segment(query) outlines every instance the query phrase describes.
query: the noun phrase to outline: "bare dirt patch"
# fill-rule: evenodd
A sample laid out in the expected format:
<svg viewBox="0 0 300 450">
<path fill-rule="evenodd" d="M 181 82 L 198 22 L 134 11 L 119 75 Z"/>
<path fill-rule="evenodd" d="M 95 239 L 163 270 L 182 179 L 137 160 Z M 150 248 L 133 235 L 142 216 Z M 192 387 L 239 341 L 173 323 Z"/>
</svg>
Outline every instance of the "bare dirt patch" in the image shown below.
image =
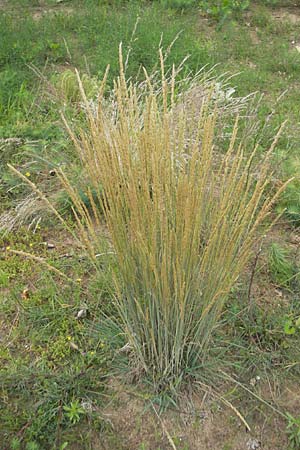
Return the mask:
<svg viewBox="0 0 300 450">
<path fill-rule="evenodd" d="M 66 15 L 70 15 L 74 12 L 74 8 L 68 5 L 66 5 L 62 2 L 57 2 L 57 4 L 53 6 L 45 5 L 43 1 L 39 1 L 39 6 L 35 6 L 29 7 L 28 11 L 30 11 L 34 20 L 39 20 L 45 16 L 51 14 L 49 15 L 54 15 L 58 13 L 61 13 Z M 7 11 L 22 12 L 23 9 L 21 5 L 11 5 L 9 0 L 0 0 L 0 10 Z"/>
<path fill-rule="evenodd" d="M 151 407 L 146 410 L 145 406 L 147 402 L 141 400 L 135 395 L 129 394 L 126 386 L 119 385 L 117 391 L 111 395 L 116 398 L 103 412 L 103 416 L 110 420 L 112 427 L 110 435 L 94 439 L 94 450 L 111 450 L 117 448 L 121 450 L 139 450 L 143 448 L 150 450 L 165 449 L 163 450 L 174 449 L 173 443 L 177 449 L 202 450 L 248 450 L 252 448 L 267 450 L 283 449 L 287 448 L 286 425 L 285 419 L 269 410 L 263 415 L 258 412 L 252 414 L 251 423 L 251 431 L 247 431 L 245 427 L 232 409 L 208 397 L 203 398 L 203 394 L 191 395 L 178 411 L 170 410 L 158 417 Z M 285 410 L 296 411 L 299 406 L 300 396 L 294 395 L 300 386 L 291 386 L 283 390 L 279 399 L 276 393 L 270 393 L 270 387 L 266 385 L 265 389 L 266 399 L 271 398 Z M 250 447 L 255 444 L 259 446 Z"/>
<path fill-rule="evenodd" d="M 58 5 L 54 7 L 42 7 L 34 8 L 32 11 L 32 15 L 33 19 L 37 21 L 43 18 L 44 16 L 51 15 L 59 14 L 70 15 L 74 13 L 74 8 L 73 8 L 69 6 L 62 5 Z"/>
<path fill-rule="evenodd" d="M 252 44 L 257 45 L 259 45 L 261 42 L 259 38 L 257 33 L 257 29 L 253 29 L 253 28 L 249 30 L 249 32 Z"/>
<path fill-rule="evenodd" d="M 271 12 L 273 19 L 283 21 L 287 21 L 293 24 L 294 25 L 300 24 L 300 7 L 288 8 L 283 8 L 285 7 L 281 8 L 278 8 L 275 10 Z"/>
</svg>

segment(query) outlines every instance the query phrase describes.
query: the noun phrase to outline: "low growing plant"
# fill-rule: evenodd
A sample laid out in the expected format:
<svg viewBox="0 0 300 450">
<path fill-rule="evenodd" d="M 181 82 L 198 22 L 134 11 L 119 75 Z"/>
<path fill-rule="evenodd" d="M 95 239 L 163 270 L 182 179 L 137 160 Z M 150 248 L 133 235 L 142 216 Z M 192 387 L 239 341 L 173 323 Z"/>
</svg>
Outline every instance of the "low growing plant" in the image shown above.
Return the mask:
<svg viewBox="0 0 300 450">
<path fill-rule="evenodd" d="M 163 6 L 182 9 L 190 7 L 200 7 L 200 10 L 204 12 L 214 19 L 221 23 L 223 23 L 226 19 L 230 18 L 234 14 L 239 14 L 246 10 L 250 5 L 250 0 L 160 0 L 160 2 Z"/>
<path fill-rule="evenodd" d="M 54 75 L 53 74 L 51 82 L 56 90 L 56 94 L 64 99 L 69 104 L 75 103 L 80 101 L 81 97 L 77 80 L 76 73 L 70 69 Z M 92 78 L 86 74 L 83 74 L 81 78 L 85 89 L 86 94 L 88 98 L 92 98 L 96 94 L 97 90 L 97 85 L 96 80 Z"/>
<path fill-rule="evenodd" d="M 288 287 L 295 273 L 295 267 L 292 261 L 289 253 L 287 249 L 283 247 L 276 243 L 273 243 L 270 248 L 269 255 L 269 268 L 271 276 L 274 282 L 283 287 Z"/>
<path fill-rule="evenodd" d="M 288 413 L 287 414 L 288 423 L 287 426 L 287 431 L 289 442 L 289 449 L 292 450 L 298 450 L 300 447 L 300 417 L 295 417 Z"/>
<path fill-rule="evenodd" d="M 219 22 L 222 23 L 229 18 L 234 14 L 240 13 L 244 11 L 248 8 L 250 4 L 250 0 L 200 0 L 199 4 L 201 9 Z"/>
<path fill-rule="evenodd" d="M 77 399 L 73 400 L 69 405 L 65 405 L 63 408 L 64 411 L 66 416 L 72 424 L 75 424 L 80 421 L 81 416 L 85 414 L 85 411 Z"/>
</svg>

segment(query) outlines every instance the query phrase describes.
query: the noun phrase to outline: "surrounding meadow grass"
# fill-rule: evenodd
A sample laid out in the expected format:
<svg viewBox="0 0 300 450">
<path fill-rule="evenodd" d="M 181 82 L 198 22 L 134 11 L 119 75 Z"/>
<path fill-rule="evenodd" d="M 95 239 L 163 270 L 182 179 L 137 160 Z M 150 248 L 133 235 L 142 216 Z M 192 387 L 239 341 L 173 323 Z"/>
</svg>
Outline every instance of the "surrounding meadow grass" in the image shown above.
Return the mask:
<svg viewBox="0 0 300 450">
<path fill-rule="evenodd" d="M 94 82 L 102 78 L 107 64 L 111 66 L 108 87 L 118 72 L 118 47 L 121 40 L 125 52 L 131 49 L 127 75 L 134 77 L 142 64 L 150 73 L 157 61 L 157 51 L 160 41 L 165 49 L 181 31 L 166 62 L 167 69 L 180 62 L 187 54 L 191 55 L 185 65 L 186 70 L 195 73 L 201 66 L 218 64 L 214 73 L 240 73 L 230 81 L 236 90 L 234 95 L 243 96 L 257 90 L 265 95 L 258 109 L 259 127 L 266 130 L 259 151 L 261 155 L 282 122 L 289 120 L 278 144 L 275 180 L 297 176 L 289 186 L 277 207 L 281 211 L 285 206 L 291 226 L 299 225 L 299 122 L 300 97 L 298 88 L 300 55 L 293 43 L 297 38 L 299 24 L 271 17 L 274 11 L 261 3 L 253 5 L 244 16 L 224 23 L 221 29 L 193 8 L 180 10 L 163 6 L 159 3 L 78 1 L 67 2 L 14 0 L 1 4 L 0 15 L 1 36 L 0 59 L 0 213 L 17 204 L 29 195 L 30 189 L 7 169 L 6 162 L 16 165 L 28 179 L 44 187 L 72 229 L 71 197 L 62 191 L 56 175 L 49 174 L 63 167 L 72 183 L 82 181 L 81 198 L 91 207 L 91 200 L 85 194 L 82 170 L 60 118 L 59 110 L 63 109 L 67 119 L 73 118 L 76 126 L 84 123 L 84 117 L 78 104 L 79 92 L 70 73 L 79 68 L 87 93 L 93 95 Z M 4 449 L 96 448 L 105 435 L 109 441 L 108 448 L 130 448 L 102 410 L 108 403 L 118 404 L 109 385 L 112 369 L 127 361 L 128 355 L 117 352 L 127 342 L 122 335 L 113 340 L 114 330 L 99 323 L 100 312 L 110 317 L 115 316 L 113 272 L 117 269 L 113 254 L 101 259 L 97 273 L 73 239 L 68 237 L 55 220 L 44 215 L 41 223 L 33 222 L 30 232 L 25 228 L 1 236 L 0 280 L 1 370 L 0 438 Z M 250 387 L 249 380 L 259 374 L 263 382 L 296 383 L 299 378 L 299 293 L 297 244 L 291 246 L 286 237 L 291 232 L 289 227 L 279 238 L 275 235 L 275 245 L 265 244 L 265 253 L 258 260 L 255 278 L 261 289 L 254 284 L 249 290 L 249 271 L 232 289 L 219 325 L 213 338 L 214 358 L 228 362 L 229 373 L 259 396 L 263 397 L 259 383 Z M 265 418 L 269 414 L 255 398 L 233 384 L 228 388 L 227 397 L 255 427 L 258 412 Z M 288 420 L 292 448 L 298 448 L 298 412 L 288 405 L 281 408 L 295 416 Z M 12 254 L 10 250 L 33 253 L 68 276 L 68 280 L 49 270 L 46 265 Z M 169 389 L 160 396 L 149 391 L 142 395 L 144 399 L 163 406 Z M 141 437 L 136 449 L 153 448 L 146 438 Z M 249 299 L 255 296 L 255 303 L 249 316 Z M 131 36 L 138 16 L 140 17 L 135 34 Z"/>
<path fill-rule="evenodd" d="M 249 17 L 240 23 L 229 21 L 218 31 L 210 22 L 187 10 L 180 13 L 177 9 L 163 8 L 157 3 L 150 5 L 137 2 L 99 5 L 95 0 L 87 3 L 75 2 L 52 6 L 54 2 L 48 2 L 44 7 L 45 13 L 35 16 L 30 3 L 9 3 L 0 17 L 2 33 L 0 56 L 1 75 L 0 82 L 0 139 L 18 137 L 18 144 L 13 143 L 8 147 L 0 142 L 0 151 L 2 156 L 0 193 L 2 197 L 15 182 L 6 170 L 5 162 L 30 162 L 42 156 L 60 163 L 69 159 L 73 153 L 68 151 L 65 134 L 60 125 L 59 110 L 63 105 L 49 98 L 45 85 L 32 68 L 33 65 L 55 83 L 64 72 L 76 67 L 89 76 L 100 79 L 108 63 L 111 67 L 109 85 L 118 72 L 118 45 L 122 40 L 124 51 L 132 49 L 126 74 L 134 77 L 142 64 L 150 72 L 157 62 L 157 52 L 160 42 L 166 49 L 179 32 L 180 37 L 173 46 L 171 55 L 166 61 L 166 69 L 180 63 L 186 55 L 191 55 L 185 64 L 185 71 L 195 72 L 204 65 L 212 66 L 217 64 L 216 73 L 241 73 L 232 80 L 237 95 L 244 96 L 256 90 L 266 95 L 259 110 L 259 118 L 272 117 L 270 128 L 274 131 L 287 118 L 289 123 L 278 147 L 278 158 L 286 161 L 282 167 L 283 177 L 287 178 L 295 174 L 293 151 L 299 144 L 297 118 L 300 102 L 297 85 L 299 54 L 292 44 L 298 26 L 285 22 L 275 22 L 270 16 L 270 11 L 258 5 Z M 299 208 L 298 183 L 296 179 L 290 187 L 283 204 L 288 209 L 293 220 L 299 220 Z M 134 36 L 131 36 L 138 16 L 140 18 Z M 41 170 L 41 163 L 33 165 L 34 172 Z M 9 192 L 12 199 L 19 190 L 15 188 Z M 288 88 L 287 92 L 276 105 L 276 100 Z M 276 60 L 271 56 L 276 51 Z M 5 194 L 4 206 L 7 198 Z"/>
</svg>

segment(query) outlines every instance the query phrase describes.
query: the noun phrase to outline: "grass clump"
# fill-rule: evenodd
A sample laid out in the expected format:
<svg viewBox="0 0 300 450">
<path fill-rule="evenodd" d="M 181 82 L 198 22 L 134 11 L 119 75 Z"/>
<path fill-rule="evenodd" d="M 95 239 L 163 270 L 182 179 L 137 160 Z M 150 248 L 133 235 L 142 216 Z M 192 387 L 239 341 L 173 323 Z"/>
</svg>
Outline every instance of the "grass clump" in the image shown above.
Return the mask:
<svg viewBox="0 0 300 450">
<path fill-rule="evenodd" d="M 104 215 L 118 264 L 118 273 L 115 277 L 117 307 L 121 318 L 122 328 L 132 352 L 132 361 L 141 371 L 149 375 L 157 388 L 177 384 L 186 375 L 205 365 L 210 339 L 223 308 L 227 295 L 251 256 L 251 249 L 256 239 L 258 227 L 267 216 L 274 199 L 268 190 L 270 179 L 270 157 L 274 144 L 256 168 L 254 163 L 256 149 L 245 158 L 243 145 L 237 143 L 238 121 L 234 125 L 228 149 L 225 153 L 218 153 L 214 147 L 215 138 L 220 122 L 221 107 L 216 99 L 214 81 L 202 81 L 202 99 L 195 110 L 197 119 L 191 121 L 190 108 L 182 99 L 189 96 L 189 91 L 180 97 L 174 69 L 172 75 L 165 77 L 163 61 L 161 65 L 162 83 L 158 84 L 145 71 L 145 81 L 137 85 L 126 81 L 121 58 L 121 70 L 109 103 L 103 96 L 105 78 L 101 86 L 96 110 L 86 100 L 87 129 L 81 129 L 79 138 L 69 129 L 93 189 L 98 195 L 98 206 L 91 196 L 92 212 L 88 211 L 77 192 L 62 172 L 61 177 L 76 207 L 80 238 L 92 256 L 97 244 L 102 214 Z M 84 100 L 84 91 L 79 80 Z"/>
<path fill-rule="evenodd" d="M 280 286 L 287 287 L 289 286 L 296 272 L 295 264 L 293 262 L 287 249 L 276 243 L 273 243 L 270 248 L 269 257 L 269 268 L 272 280 Z"/>
<path fill-rule="evenodd" d="M 299 448 L 300 446 L 300 417 L 294 417 L 290 414 L 287 414 L 288 419 L 287 430 L 288 437 L 289 441 L 289 447 L 291 450 L 295 450 Z"/>
<path fill-rule="evenodd" d="M 158 390 L 178 386 L 186 375 L 196 375 L 206 364 L 211 338 L 231 289 L 250 258 L 259 226 L 269 214 L 270 208 L 278 194 L 270 194 L 269 187 L 272 177 L 270 161 L 276 140 L 258 164 L 256 160 L 257 147 L 250 153 L 244 151 L 244 141 L 238 137 L 238 120 L 228 120 L 244 103 L 227 95 L 219 81 L 200 73 L 192 79 L 176 79 L 180 69 L 165 73 L 164 58 L 161 52 L 161 70 L 150 75 L 144 69 L 144 81 L 127 81 L 120 52 L 120 73 L 110 94 L 106 90 L 107 71 L 101 84 L 96 102 L 87 98 L 82 80 L 78 81 L 87 123 L 74 131 L 65 122 L 79 155 L 87 183 L 86 192 L 72 182 L 61 169 L 57 169 L 57 174 L 73 204 L 73 211 L 78 227 L 77 236 L 95 263 L 103 242 L 103 217 L 107 226 L 117 265 L 114 278 L 115 286 L 115 302 L 119 316 L 116 320 L 126 340 L 131 363 L 139 373 L 146 373 Z M 20 175 L 39 194 L 35 184 Z"/>
<path fill-rule="evenodd" d="M 75 72 L 70 69 L 68 69 L 56 74 L 52 78 L 52 82 L 57 91 L 56 94 L 60 96 L 67 102 L 72 104 L 80 101 L 81 99 L 77 78 Z M 85 90 L 87 97 L 90 98 L 96 95 L 97 88 L 97 84 L 95 79 L 93 79 L 86 74 L 82 74 L 82 80 Z"/>
</svg>

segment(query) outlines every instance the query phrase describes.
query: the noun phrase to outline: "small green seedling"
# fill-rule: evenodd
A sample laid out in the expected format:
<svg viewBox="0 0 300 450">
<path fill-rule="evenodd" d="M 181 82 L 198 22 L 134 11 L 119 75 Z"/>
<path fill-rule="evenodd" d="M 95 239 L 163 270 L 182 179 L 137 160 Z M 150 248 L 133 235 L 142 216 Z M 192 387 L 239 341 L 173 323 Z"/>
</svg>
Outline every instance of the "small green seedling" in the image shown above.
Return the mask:
<svg viewBox="0 0 300 450">
<path fill-rule="evenodd" d="M 286 415 L 288 420 L 287 429 L 287 433 L 289 441 L 289 449 L 292 450 L 299 450 L 300 448 L 300 416 L 296 417 L 296 418 L 291 415 L 292 414 L 287 413 Z"/>
<path fill-rule="evenodd" d="M 11 450 L 19 450 L 21 447 L 21 443 L 19 439 L 15 437 L 14 437 L 11 442 L 10 444 L 11 446 Z"/>
<path fill-rule="evenodd" d="M 291 260 L 290 256 L 289 251 L 285 248 L 276 243 L 273 243 L 270 248 L 269 257 L 269 269 L 272 280 L 278 285 L 284 287 L 288 287 L 291 279 L 292 279 L 295 273 L 295 268 Z"/>
<path fill-rule="evenodd" d="M 80 416 L 86 413 L 85 412 L 85 411 L 81 406 L 78 400 L 73 400 L 75 401 L 71 402 L 69 406 L 64 406 L 63 409 L 65 412 L 66 417 L 69 419 L 72 424 L 75 424 L 79 422 L 80 420 Z"/>
<path fill-rule="evenodd" d="M 28 442 L 26 446 L 26 450 L 38 450 L 40 449 L 39 445 L 35 442 L 33 441 L 29 441 L 31 442 Z"/>
<path fill-rule="evenodd" d="M 293 335 L 298 331 L 296 330 L 300 330 L 300 316 L 298 319 L 294 320 L 291 318 L 287 319 L 284 324 L 284 333 L 287 335 Z"/>
</svg>

